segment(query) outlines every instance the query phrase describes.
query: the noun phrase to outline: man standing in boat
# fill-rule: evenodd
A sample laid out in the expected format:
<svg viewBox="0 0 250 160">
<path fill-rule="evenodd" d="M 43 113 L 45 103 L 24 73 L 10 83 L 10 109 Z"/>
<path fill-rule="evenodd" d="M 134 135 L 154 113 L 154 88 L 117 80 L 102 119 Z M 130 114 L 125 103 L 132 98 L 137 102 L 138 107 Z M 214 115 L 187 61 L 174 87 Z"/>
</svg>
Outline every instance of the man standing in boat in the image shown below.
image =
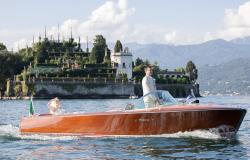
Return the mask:
<svg viewBox="0 0 250 160">
<path fill-rule="evenodd" d="M 148 65 L 144 68 L 145 74 L 144 78 L 142 80 L 143 96 L 151 92 L 156 91 L 155 79 L 152 77 L 153 73 L 153 67 Z M 156 105 L 157 101 L 157 99 L 156 95 L 152 94 L 147 95 L 149 96 L 144 97 L 145 108 L 155 107 L 154 106 Z"/>
</svg>

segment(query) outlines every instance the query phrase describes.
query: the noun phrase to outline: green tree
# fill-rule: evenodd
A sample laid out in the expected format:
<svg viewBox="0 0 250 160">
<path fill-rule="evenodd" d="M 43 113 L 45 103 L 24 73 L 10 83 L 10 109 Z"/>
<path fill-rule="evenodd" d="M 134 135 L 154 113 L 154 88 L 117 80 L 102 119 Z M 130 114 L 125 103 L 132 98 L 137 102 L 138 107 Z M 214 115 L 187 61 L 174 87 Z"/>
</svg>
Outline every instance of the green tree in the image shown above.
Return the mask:
<svg viewBox="0 0 250 160">
<path fill-rule="evenodd" d="M 155 78 L 158 78 L 158 75 L 160 71 L 160 68 L 156 62 L 153 66 L 152 64 L 153 70 L 153 75 L 151 75 Z"/>
<path fill-rule="evenodd" d="M 34 45 L 33 47 L 34 53 L 34 58 L 36 62 L 37 60 L 37 63 L 45 63 L 45 60 L 48 59 L 49 59 L 49 53 L 48 53 L 50 49 L 50 45 L 49 41 L 42 41 L 44 42 L 39 42 Z"/>
<path fill-rule="evenodd" d="M 117 52 L 123 51 L 123 47 L 121 42 L 119 41 L 121 40 L 117 40 L 114 48 L 114 51 Z"/>
<path fill-rule="evenodd" d="M 30 47 L 25 47 L 27 48 L 23 48 L 19 50 L 18 54 L 22 57 L 23 61 L 32 61 L 34 57 L 33 54 L 33 49 Z"/>
<path fill-rule="evenodd" d="M 137 58 L 135 62 L 135 66 L 140 66 L 138 65 L 144 64 L 143 60 L 139 58 Z"/>
<path fill-rule="evenodd" d="M 105 48 L 107 48 L 106 39 L 101 35 L 97 35 L 95 39 L 94 40 L 94 44 L 93 42 L 94 47 L 93 47 L 89 58 L 91 63 L 102 63 L 104 59 L 105 53 Z"/>
<path fill-rule="evenodd" d="M 176 77 L 172 77 L 171 80 L 173 84 L 176 84 L 177 82 L 177 78 Z"/>
<path fill-rule="evenodd" d="M 103 62 L 109 65 L 111 65 L 111 61 L 110 57 L 111 51 L 107 48 L 106 47 L 105 52 L 104 61 Z"/>
<path fill-rule="evenodd" d="M 89 57 L 83 57 L 82 60 L 83 64 L 88 64 L 89 62 Z"/>
<path fill-rule="evenodd" d="M 93 64 L 97 63 L 97 56 L 98 52 L 97 54 L 98 51 L 96 47 L 93 47 L 91 52 L 89 56 L 89 62 Z"/>
<path fill-rule="evenodd" d="M 148 59 L 147 58 L 144 62 L 145 67 L 146 66 L 151 65 Z"/>
<path fill-rule="evenodd" d="M 18 54 L 12 54 L 6 50 L 1 50 L 0 53 L 0 65 L 1 63 L 0 70 L 0 90 L 5 90 L 6 84 L 5 86 L 7 78 L 11 78 L 15 75 L 21 73 L 22 70 L 25 65 L 27 65 L 27 63 L 23 61 L 21 56 Z"/>
<path fill-rule="evenodd" d="M 2 43 L 0 43 L 0 52 L 2 50 L 6 50 L 7 49 L 5 45 Z"/>
<path fill-rule="evenodd" d="M 175 69 L 176 72 L 180 72 L 185 73 L 185 69 L 182 67 L 178 68 Z"/>
<path fill-rule="evenodd" d="M 183 78 L 182 76 L 182 83 L 184 84 L 188 84 L 189 82 L 189 81 L 188 77 L 184 76 Z"/>
<path fill-rule="evenodd" d="M 190 81 L 194 83 L 197 79 L 198 77 L 198 70 L 196 68 L 195 64 L 191 61 L 189 61 L 186 66 L 186 72 L 189 76 Z"/>
<path fill-rule="evenodd" d="M 182 84 L 182 78 L 181 77 L 177 77 L 177 82 L 178 84 Z"/>
<path fill-rule="evenodd" d="M 145 72 L 144 74 L 144 66 L 142 63 L 141 65 L 135 66 L 133 69 L 133 76 L 135 80 L 140 81 L 141 81 L 144 76 Z"/>
</svg>

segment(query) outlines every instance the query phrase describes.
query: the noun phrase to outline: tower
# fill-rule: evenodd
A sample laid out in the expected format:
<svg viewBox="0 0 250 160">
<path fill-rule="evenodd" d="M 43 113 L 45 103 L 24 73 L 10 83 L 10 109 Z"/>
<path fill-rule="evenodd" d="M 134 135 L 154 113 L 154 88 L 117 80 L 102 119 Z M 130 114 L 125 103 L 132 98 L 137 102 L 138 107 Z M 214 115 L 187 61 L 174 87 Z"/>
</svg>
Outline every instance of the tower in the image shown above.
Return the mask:
<svg viewBox="0 0 250 160">
<path fill-rule="evenodd" d="M 86 48 L 86 52 L 89 53 L 88 42 L 88 35 L 87 37 Z"/>
<path fill-rule="evenodd" d="M 128 79 L 132 79 L 132 53 L 130 52 L 129 51 L 128 47 L 126 47 L 123 52 L 122 50 L 118 52 L 113 51 L 111 54 L 111 63 L 113 64 L 114 68 L 118 69 L 117 70 L 116 73 L 117 77 L 119 74 L 126 74 Z"/>
<path fill-rule="evenodd" d="M 70 37 L 72 40 L 72 28 L 71 26 L 71 32 Z"/>
<path fill-rule="evenodd" d="M 81 49 L 81 40 L 79 36 L 78 43 L 78 51 L 82 50 Z"/>
<path fill-rule="evenodd" d="M 41 41 L 41 34 L 39 32 L 39 44 Z"/>
<path fill-rule="evenodd" d="M 69 42 L 72 43 L 74 42 L 72 31 L 72 26 L 70 29 L 70 35 Z"/>
<path fill-rule="evenodd" d="M 109 56 L 108 55 L 108 48 L 106 46 L 105 51 L 105 57 Z"/>
<path fill-rule="evenodd" d="M 32 45 L 33 47 L 34 44 L 34 36 L 33 34 Z"/>
<path fill-rule="evenodd" d="M 29 57 L 29 52 L 28 43 L 26 41 L 26 57 Z"/>
<path fill-rule="evenodd" d="M 59 29 L 59 25 L 58 23 L 58 27 L 57 30 L 58 28 L 58 33 L 57 38 L 58 44 L 60 41 L 60 33 Z"/>
<path fill-rule="evenodd" d="M 44 39 L 48 38 L 47 37 L 47 33 L 46 26 L 45 27 L 45 33 L 44 31 L 45 36 Z"/>
</svg>

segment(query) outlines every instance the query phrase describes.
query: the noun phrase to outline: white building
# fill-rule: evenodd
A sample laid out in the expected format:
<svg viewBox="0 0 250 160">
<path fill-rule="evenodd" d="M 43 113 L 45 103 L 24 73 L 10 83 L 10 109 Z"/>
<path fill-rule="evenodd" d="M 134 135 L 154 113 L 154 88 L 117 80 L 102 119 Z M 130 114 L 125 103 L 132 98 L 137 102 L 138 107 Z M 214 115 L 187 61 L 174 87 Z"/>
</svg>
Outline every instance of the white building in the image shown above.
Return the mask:
<svg viewBox="0 0 250 160">
<path fill-rule="evenodd" d="M 132 54 L 133 53 L 129 52 L 129 50 L 127 46 L 124 50 L 125 51 L 115 52 L 113 51 L 111 54 L 111 62 L 113 66 L 113 67 L 117 69 L 116 76 L 118 76 L 120 74 L 126 74 L 128 79 L 132 79 Z"/>
</svg>

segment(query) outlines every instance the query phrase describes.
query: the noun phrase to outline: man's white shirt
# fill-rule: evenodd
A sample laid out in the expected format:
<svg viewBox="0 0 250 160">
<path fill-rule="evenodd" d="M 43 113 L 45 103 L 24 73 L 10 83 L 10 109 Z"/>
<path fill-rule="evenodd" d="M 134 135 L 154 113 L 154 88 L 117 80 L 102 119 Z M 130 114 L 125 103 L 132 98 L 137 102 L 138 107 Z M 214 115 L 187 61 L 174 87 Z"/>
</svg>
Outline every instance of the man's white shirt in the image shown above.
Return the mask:
<svg viewBox="0 0 250 160">
<path fill-rule="evenodd" d="M 142 80 L 143 94 L 144 95 L 148 93 L 156 90 L 155 81 L 155 79 L 153 77 L 149 76 L 146 75 Z"/>
<path fill-rule="evenodd" d="M 155 81 L 155 79 L 153 77 L 149 76 L 146 75 L 143 79 L 142 82 L 143 91 L 143 95 L 146 95 L 148 93 L 156 90 Z M 155 106 L 156 98 L 155 96 L 150 94 L 150 95 L 147 96 L 143 98 L 145 106 L 145 108 L 150 108 Z"/>
</svg>

